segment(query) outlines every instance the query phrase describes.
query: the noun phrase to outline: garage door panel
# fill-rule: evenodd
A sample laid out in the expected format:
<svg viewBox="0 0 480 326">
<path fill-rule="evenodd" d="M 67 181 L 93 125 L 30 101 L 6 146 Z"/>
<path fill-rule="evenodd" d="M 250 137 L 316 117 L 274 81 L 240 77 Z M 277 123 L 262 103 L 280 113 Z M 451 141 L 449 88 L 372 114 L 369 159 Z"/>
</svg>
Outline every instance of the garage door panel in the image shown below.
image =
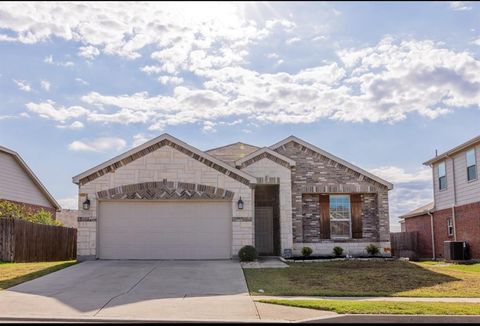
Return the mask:
<svg viewBox="0 0 480 326">
<path fill-rule="evenodd" d="M 231 257 L 231 202 L 178 202 L 104 202 L 100 203 L 99 226 L 99 257 L 105 259 L 223 259 Z"/>
</svg>

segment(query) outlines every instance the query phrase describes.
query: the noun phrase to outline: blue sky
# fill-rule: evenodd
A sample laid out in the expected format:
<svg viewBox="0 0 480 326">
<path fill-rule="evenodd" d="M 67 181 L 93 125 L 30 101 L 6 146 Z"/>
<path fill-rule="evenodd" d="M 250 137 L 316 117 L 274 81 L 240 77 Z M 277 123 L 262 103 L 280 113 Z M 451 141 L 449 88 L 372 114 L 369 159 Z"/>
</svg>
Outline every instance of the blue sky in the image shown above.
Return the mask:
<svg viewBox="0 0 480 326">
<path fill-rule="evenodd" d="M 71 181 L 71 177 L 161 133 L 167 132 L 202 150 L 238 141 L 267 146 L 293 134 L 394 183 L 396 188 L 390 194 L 392 226 L 397 227 L 397 216 L 432 199 L 430 170 L 422 165 L 436 150 L 444 151 L 480 133 L 480 5 L 473 2 L 370 2 L 186 3 L 137 3 L 123 4 L 101 3 L 3 3 L 0 8 L 0 144 L 19 152 L 55 197 L 66 207 L 74 207 L 77 188 Z"/>
</svg>

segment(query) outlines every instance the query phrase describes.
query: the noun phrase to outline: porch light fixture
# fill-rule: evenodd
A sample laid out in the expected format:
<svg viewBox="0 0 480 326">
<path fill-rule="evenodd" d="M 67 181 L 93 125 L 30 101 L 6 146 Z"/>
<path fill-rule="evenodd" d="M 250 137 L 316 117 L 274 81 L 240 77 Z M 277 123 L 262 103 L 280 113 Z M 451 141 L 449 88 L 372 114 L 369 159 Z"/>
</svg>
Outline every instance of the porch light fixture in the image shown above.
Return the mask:
<svg viewBox="0 0 480 326">
<path fill-rule="evenodd" d="M 244 207 L 244 203 L 242 199 L 241 200 L 241 196 L 237 203 L 237 206 L 239 210 L 242 210 Z"/>
<path fill-rule="evenodd" d="M 83 210 L 89 210 L 90 208 L 90 199 L 89 201 L 88 196 L 86 196 L 86 200 L 83 202 L 82 207 L 83 205 Z"/>
</svg>

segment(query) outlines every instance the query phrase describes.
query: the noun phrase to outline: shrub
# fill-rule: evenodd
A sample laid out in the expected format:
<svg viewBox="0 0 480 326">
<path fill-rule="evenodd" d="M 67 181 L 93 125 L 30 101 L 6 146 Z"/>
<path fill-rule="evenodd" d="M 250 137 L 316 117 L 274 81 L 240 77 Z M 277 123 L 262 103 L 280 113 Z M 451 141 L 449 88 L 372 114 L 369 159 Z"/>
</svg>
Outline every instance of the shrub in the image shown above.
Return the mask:
<svg viewBox="0 0 480 326">
<path fill-rule="evenodd" d="M 58 226 L 62 226 L 62 224 L 58 221 L 53 219 L 52 214 L 42 209 L 41 210 L 30 216 L 27 220 L 34 223 L 35 223 Z"/>
<path fill-rule="evenodd" d="M 302 255 L 305 257 L 307 257 L 311 255 L 313 251 L 310 247 L 303 247 L 301 251 Z"/>
<path fill-rule="evenodd" d="M 380 253 L 380 251 L 379 247 L 373 244 L 369 244 L 365 249 L 369 255 L 374 256 Z"/>
<path fill-rule="evenodd" d="M 0 217 L 4 217 L 23 220 L 35 223 L 50 225 L 59 226 L 63 226 L 59 221 L 54 220 L 51 213 L 42 209 L 36 212 L 30 208 L 24 205 L 13 203 L 9 201 L 4 200 L 0 200 Z"/>
<path fill-rule="evenodd" d="M 240 261 L 244 262 L 253 261 L 257 259 L 258 258 L 258 254 L 256 249 L 252 246 L 248 245 L 243 247 L 239 250 L 238 254 Z"/>
<path fill-rule="evenodd" d="M 344 250 L 343 248 L 339 246 L 335 246 L 333 249 L 333 253 L 335 257 L 339 257 L 342 256 Z"/>
</svg>

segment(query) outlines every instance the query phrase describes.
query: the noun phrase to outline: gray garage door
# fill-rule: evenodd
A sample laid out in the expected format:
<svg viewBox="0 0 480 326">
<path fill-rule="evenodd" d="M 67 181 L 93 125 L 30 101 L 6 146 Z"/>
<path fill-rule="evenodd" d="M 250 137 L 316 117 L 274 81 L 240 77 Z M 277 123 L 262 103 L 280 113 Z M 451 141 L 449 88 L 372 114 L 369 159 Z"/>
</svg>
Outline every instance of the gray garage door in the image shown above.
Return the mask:
<svg viewBox="0 0 480 326">
<path fill-rule="evenodd" d="M 223 259 L 231 257 L 231 237 L 232 231 L 231 202 L 198 201 L 194 202 L 136 202 L 132 201 L 118 202 L 110 202 L 101 202 L 98 221 L 99 225 L 99 257 L 103 259 Z"/>
</svg>

